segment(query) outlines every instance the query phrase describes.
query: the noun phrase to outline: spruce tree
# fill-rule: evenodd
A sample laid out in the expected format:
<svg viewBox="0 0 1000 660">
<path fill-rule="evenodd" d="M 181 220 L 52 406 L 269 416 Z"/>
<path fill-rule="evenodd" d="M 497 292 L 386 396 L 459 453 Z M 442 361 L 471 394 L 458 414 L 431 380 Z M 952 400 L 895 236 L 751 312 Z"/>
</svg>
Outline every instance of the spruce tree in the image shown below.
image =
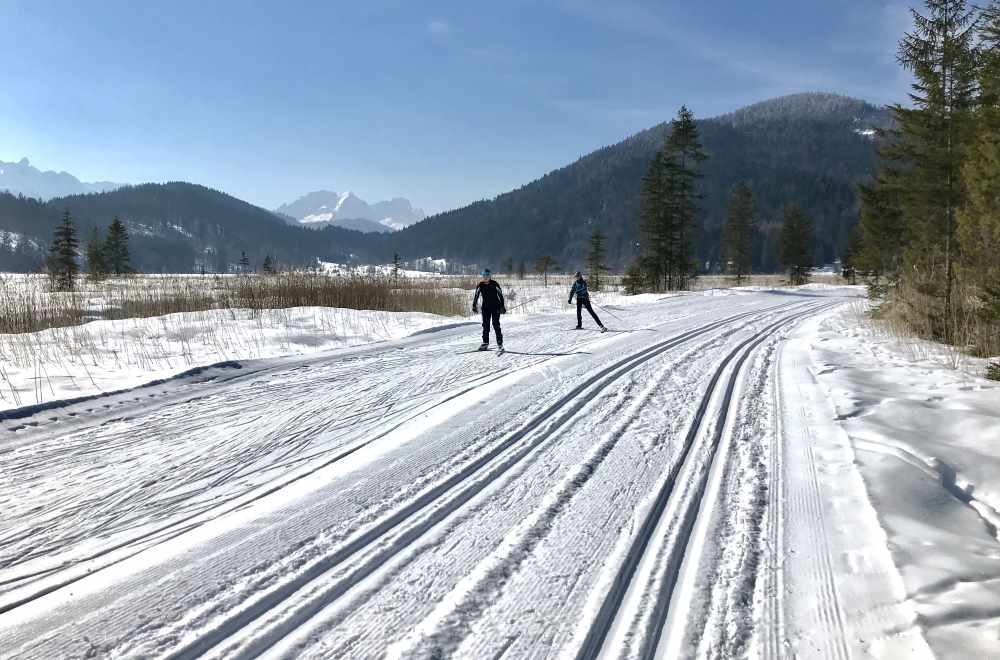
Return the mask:
<svg viewBox="0 0 1000 660">
<path fill-rule="evenodd" d="M 546 255 L 537 258 L 535 265 L 535 270 L 543 276 L 543 282 L 544 286 L 547 286 L 547 274 L 549 271 L 557 266 L 554 258 L 550 256 Z"/>
<path fill-rule="evenodd" d="M 238 263 L 239 269 L 240 274 L 250 274 L 250 264 L 249 259 L 245 251 L 242 251 L 240 259 Z"/>
<path fill-rule="evenodd" d="M 517 274 L 519 280 L 524 280 L 526 276 L 526 264 L 524 258 L 519 261 Z"/>
<path fill-rule="evenodd" d="M 262 271 L 266 274 L 274 274 L 275 272 L 274 264 L 271 255 L 267 254 L 263 262 L 262 267 Z"/>
<path fill-rule="evenodd" d="M 626 295 L 636 295 L 642 292 L 646 282 L 646 277 L 642 269 L 642 263 L 640 259 L 635 259 L 628 267 L 625 272 L 622 283 Z"/>
<path fill-rule="evenodd" d="M 103 241 L 100 236 L 99 230 L 95 225 L 91 230 L 88 238 L 85 250 L 85 257 L 87 270 L 89 278 L 95 280 L 101 279 L 107 275 L 108 271 L 105 254 L 105 246 Z"/>
<path fill-rule="evenodd" d="M 667 274 L 672 270 L 670 243 L 670 221 L 666 202 L 667 170 L 665 154 L 661 151 L 656 154 L 650 163 L 642 182 L 640 213 L 640 231 L 642 249 L 641 268 L 654 290 L 665 290 L 667 285 Z"/>
<path fill-rule="evenodd" d="M 751 272 L 753 240 L 757 229 L 757 220 L 752 191 L 748 183 L 740 182 L 733 190 L 729 202 L 727 222 L 725 230 L 725 246 L 730 272 L 736 276 L 737 286 Z"/>
<path fill-rule="evenodd" d="M 810 271 L 813 265 L 812 254 L 812 228 L 809 220 L 797 205 L 789 204 L 784 208 L 781 238 L 781 257 L 782 263 L 788 272 L 791 284 L 797 286 L 808 282 Z"/>
<path fill-rule="evenodd" d="M 80 268 L 77 263 L 78 253 L 78 241 L 76 235 L 76 230 L 69 212 L 65 211 L 61 223 L 55 229 L 53 242 L 50 247 L 50 253 L 48 263 L 48 270 L 53 287 L 56 291 L 72 291 L 75 287 L 75 281 Z"/>
<path fill-rule="evenodd" d="M 643 268 L 657 290 L 685 289 L 697 270 L 693 253 L 699 227 L 699 195 L 696 189 L 699 165 L 706 157 L 701 145 L 698 129 L 692 113 L 682 106 L 677 118 L 671 122 L 671 130 L 662 149 L 651 162 L 642 183 L 642 194 L 640 208 L 640 231 L 643 241 Z"/>
<path fill-rule="evenodd" d="M 856 230 L 858 243 L 852 257 L 853 266 L 873 278 L 875 286 L 879 287 L 880 279 L 884 277 L 894 281 L 897 277 L 904 251 L 906 234 L 903 211 L 898 184 L 899 173 L 886 169 L 873 182 L 859 186 L 860 220 Z"/>
<path fill-rule="evenodd" d="M 392 276 L 394 281 L 398 282 L 401 266 L 401 259 L 399 253 L 394 253 L 393 257 L 392 268 Z"/>
<path fill-rule="evenodd" d="M 956 238 L 956 216 L 965 199 L 962 169 L 972 134 L 972 112 L 976 103 L 977 82 L 975 45 L 977 12 L 964 0 L 925 0 L 926 14 L 911 10 L 915 28 L 900 41 L 897 60 L 916 77 L 910 95 L 912 107 L 893 106 L 897 126 L 895 138 L 883 152 L 883 156 L 900 165 L 896 177 L 907 231 L 903 273 L 906 279 L 907 289 L 922 297 L 910 301 L 911 312 L 931 319 L 934 334 L 950 340 L 954 335 L 953 318 L 955 314 L 953 294 L 956 261 L 959 253 Z"/>
<path fill-rule="evenodd" d="M 116 215 L 108 229 L 104 247 L 106 270 L 117 277 L 134 272 L 131 265 L 128 244 L 128 234 L 125 226 Z"/>
<path fill-rule="evenodd" d="M 607 270 L 605 263 L 606 253 L 606 238 L 603 232 L 599 228 L 595 228 L 592 232 L 590 238 L 590 244 L 587 259 L 588 281 L 590 288 L 596 291 L 600 291 L 601 273 Z"/>
<path fill-rule="evenodd" d="M 700 225 L 698 204 L 701 197 L 696 188 L 700 165 L 707 158 L 700 141 L 699 132 L 692 112 L 683 105 L 677 117 L 672 123 L 672 129 L 666 145 L 666 151 L 673 170 L 672 184 L 667 191 L 667 202 L 671 215 L 673 272 L 670 277 L 672 289 L 685 289 L 698 272 L 695 257 L 695 243 Z"/>
<path fill-rule="evenodd" d="M 512 256 L 508 256 L 505 260 L 503 266 L 504 264 L 504 272 L 508 275 L 513 274 L 514 270 L 514 265 L 513 267 L 514 260 Z"/>
<path fill-rule="evenodd" d="M 975 301 L 976 313 L 986 327 L 985 336 L 976 337 L 977 349 L 983 353 L 993 355 L 1000 351 L 1000 104 L 1000 6 L 994 5 L 985 12 L 982 33 L 984 49 L 979 72 L 981 99 L 980 107 L 976 115 L 976 134 L 962 171 L 963 183 L 966 193 L 965 206 L 958 212 L 956 234 L 961 250 L 959 261 L 959 277 Z"/>
<path fill-rule="evenodd" d="M 861 250 L 861 233 L 857 225 L 852 230 L 849 238 L 841 257 L 841 275 L 848 284 L 853 285 L 857 284 L 857 276 L 858 272 L 857 261 L 857 256 Z"/>
</svg>

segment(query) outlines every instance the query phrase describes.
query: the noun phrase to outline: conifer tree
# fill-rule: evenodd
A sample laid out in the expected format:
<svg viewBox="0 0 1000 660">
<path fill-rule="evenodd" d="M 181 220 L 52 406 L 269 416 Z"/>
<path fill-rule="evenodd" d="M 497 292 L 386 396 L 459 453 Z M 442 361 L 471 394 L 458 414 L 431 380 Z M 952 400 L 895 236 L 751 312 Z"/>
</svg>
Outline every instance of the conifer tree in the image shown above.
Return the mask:
<svg viewBox="0 0 1000 660">
<path fill-rule="evenodd" d="M 505 260 L 503 266 L 504 264 L 504 272 L 509 275 L 514 273 L 514 268 L 513 264 L 514 260 L 512 256 L 508 256 Z"/>
<path fill-rule="evenodd" d="M 557 266 L 554 258 L 550 256 L 546 255 L 537 258 L 535 265 L 535 270 L 543 276 L 543 285 L 547 287 L 547 275 L 549 271 Z"/>
<path fill-rule="evenodd" d="M 671 122 L 671 130 L 662 149 L 651 162 L 642 183 L 642 196 L 640 210 L 640 232 L 643 238 L 643 268 L 657 290 L 684 289 L 697 271 L 694 256 L 694 248 L 699 222 L 698 194 L 696 188 L 700 163 L 706 158 L 693 115 L 686 107 L 682 107 L 677 118 Z"/>
<path fill-rule="evenodd" d="M 133 272 L 131 265 L 128 244 L 128 235 L 126 227 L 116 215 L 108 229 L 108 231 L 104 246 L 105 262 L 108 272 L 117 276 L 125 275 Z"/>
<path fill-rule="evenodd" d="M 667 275 L 672 269 L 670 243 L 670 218 L 666 202 L 667 168 L 665 154 L 661 151 L 654 156 L 643 179 L 640 213 L 640 232 L 642 239 L 641 269 L 645 274 L 654 290 L 665 290 L 667 286 Z"/>
<path fill-rule="evenodd" d="M 808 282 L 810 271 L 813 265 L 812 254 L 812 227 L 808 219 L 798 206 L 790 204 L 784 208 L 781 238 L 781 260 L 789 274 L 791 285 L 801 285 Z"/>
<path fill-rule="evenodd" d="M 242 251 L 240 261 L 239 259 L 238 265 L 240 274 L 249 274 L 250 270 L 250 264 L 249 259 L 245 251 Z"/>
<path fill-rule="evenodd" d="M 852 256 L 853 266 L 874 279 L 874 283 L 877 287 L 881 278 L 886 277 L 894 281 L 897 276 L 904 251 L 906 234 L 903 211 L 900 199 L 898 180 L 899 174 L 892 170 L 884 170 L 872 183 L 860 185 L 858 189 L 861 210 L 859 223 L 856 229 L 858 244 Z"/>
<path fill-rule="evenodd" d="M 856 264 L 858 255 L 861 249 L 861 234 L 858 226 L 855 226 L 852 230 L 848 241 L 841 257 L 841 275 L 848 284 L 855 285 L 857 282 L 857 277 L 858 269 Z"/>
<path fill-rule="evenodd" d="M 394 253 L 393 257 L 392 268 L 392 276 L 394 281 L 398 282 L 400 272 L 401 264 L 401 259 L 399 253 Z"/>
<path fill-rule="evenodd" d="M 673 259 L 674 271 L 671 278 L 672 289 L 685 289 L 696 275 L 695 244 L 700 223 L 698 203 L 701 197 L 696 188 L 700 164 L 707 158 L 700 141 L 699 132 L 692 112 L 683 105 L 677 117 L 672 123 L 672 130 L 666 145 L 666 150 L 674 165 L 673 186 L 668 191 L 668 202 L 673 218 Z"/>
<path fill-rule="evenodd" d="M 526 276 L 526 264 L 524 259 L 521 259 L 519 262 L 517 274 L 519 280 L 524 280 Z"/>
<path fill-rule="evenodd" d="M 972 112 L 977 100 L 976 53 L 975 41 L 978 13 L 964 0 L 925 0 L 926 14 L 911 9 L 915 28 L 900 41 L 897 60 L 916 77 L 910 95 L 912 107 L 894 106 L 893 111 L 898 128 L 882 156 L 899 165 L 893 184 L 900 190 L 900 201 L 907 229 L 903 272 L 910 290 L 925 297 L 911 302 L 911 310 L 917 314 L 930 316 L 935 334 L 950 340 L 954 336 L 953 317 L 955 312 L 953 296 L 955 266 L 959 252 L 956 237 L 956 216 L 965 199 L 962 170 L 973 132 Z"/>
<path fill-rule="evenodd" d="M 263 262 L 262 267 L 262 271 L 266 274 L 274 274 L 275 270 L 273 260 L 270 254 L 267 254 Z"/>
<path fill-rule="evenodd" d="M 991 5 L 983 14 L 982 33 L 983 51 L 979 69 L 980 103 L 976 116 L 976 133 L 962 170 L 963 182 L 966 194 L 965 206 L 958 212 L 956 234 L 961 250 L 959 261 L 959 276 L 975 300 L 976 312 L 989 329 L 985 334 L 990 336 L 979 338 L 979 350 L 989 354 L 1000 352 L 1000 5 Z"/>
<path fill-rule="evenodd" d="M 85 250 L 86 265 L 89 278 L 95 280 L 105 277 L 108 271 L 105 255 L 105 246 L 100 236 L 99 230 L 95 225 L 89 234 Z"/>
<path fill-rule="evenodd" d="M 636 295 L 642 292 L 646 281 L 646 277 L 642 269 L 642 263 L 640 259 L 635 259 L 628 267 L 623 278 L 623 285 L 626 295 Z"/>
<path fill-rule="evenodd" d="M 599 291 L 601 282 L 601 274 L 607 270 L 607 266 L 605 265 L 606 251 L 605 243 L 606 239 L 605 235 L 599 228 L 595 228 L 592 232 L 590 238 L 590 245 L 587 257 L 588 283 L 589 287 L 595 291 Z"/>
<path fill-rule="evenodd" d="M 753 240 L 757 229 L 757 220 L 752 191 L 749 185 L 745 182 L 740 182 L 733 190 L 729 202 L 727 222 L 725 230 L 725 245 L 730 272 L 736 276 L 738 286 L 741 282 L 743 277 L 751 273 Z"/>
<path fill-rule="evenodd" d="M 53 242 L 50 247 L 50 252 L 48 264 L 48 271 L 54 289 L 58 291 L 72 291 L 75 287 L 75 281 L 80 268 L 77 263 L 78 253 L 78 241 L 76 235 L 76 230 L 69 212 L 65 211 L 61 223 L 55 229 Z"/>
</svg>

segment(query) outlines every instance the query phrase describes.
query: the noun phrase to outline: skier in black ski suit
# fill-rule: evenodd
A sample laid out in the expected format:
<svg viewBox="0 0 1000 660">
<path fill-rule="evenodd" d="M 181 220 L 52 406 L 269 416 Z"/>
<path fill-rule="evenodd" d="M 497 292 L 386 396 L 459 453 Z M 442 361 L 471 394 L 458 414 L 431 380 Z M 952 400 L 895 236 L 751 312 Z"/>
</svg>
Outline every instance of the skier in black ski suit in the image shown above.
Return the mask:
<svg viewBox="0 0 1000 660">
<path fill-rule="evenodd" d="M 495 333 L 498 347 L 503 351 L 503 338 L 500 323 L 500 315 L 506 313 L 506 309 L 503 295 L 500 285 L 491 278 L 491 272 L 488 268 L 481 272 L 481 280 L 477 286 L 472 307 L 473 313 L 479 313 L 479 302 L 482 297 L 482 325 L 483 329 L 481 350 L 486 350 L 489 344 L 490 328 L 491 323 Z"/>
<path fill-rule="evenodd" d="M 576 329 L 582 329 L 582 309 L 585 307 L 600 328 L 602 332 L 606 332 L 606 329 L 593 309 L 590 302 L 587 283 L 583 277 L 582 273 L 578 271 L 576 274 L 576 280 L 572 286 L 568 303 L 572 304 L 574 296 L 577 298 L 577 324 Z"/>
</svg>

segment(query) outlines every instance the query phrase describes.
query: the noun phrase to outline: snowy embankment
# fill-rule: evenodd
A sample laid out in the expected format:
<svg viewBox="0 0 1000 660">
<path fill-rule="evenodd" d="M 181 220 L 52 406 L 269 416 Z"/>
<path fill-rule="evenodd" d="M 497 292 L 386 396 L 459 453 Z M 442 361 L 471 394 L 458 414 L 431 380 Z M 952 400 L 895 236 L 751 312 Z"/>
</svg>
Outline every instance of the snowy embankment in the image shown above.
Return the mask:
<svg viewBox="0 0 1000 660">
<path fill-rule="evenodd" d="M 1000 384 L 972 375 L 983 371 L 981 362 L 960 356 L 951 349 L 915 339 L 894 337 L 876 322 L 864 320 L 865 303 L 856 303 L 853 308 L 841 309 L 817 325 L 810 341 L 814 379 L 833 405 L 839 425 L 848 435 L 856 463 L 902 581 L 902 598 L 915 613 L 916 623 L 934 654 L 942 658 L 996 657 L 1000 640 Z"/>
<path fill-rule="evenodd" d="M 316 306 L 254 312 L 249 310 L 215 310 L 169 314 L 152 318 L 94 321 L 86 324 L 21 334 L 0 335 L 0 417 L 3 411 L 131 388 L 203 367 L 230 361 L 301 355 L 401 338 L 426 329 L 457 320 L 426 313 L 363 311 Z"/>
</svg>

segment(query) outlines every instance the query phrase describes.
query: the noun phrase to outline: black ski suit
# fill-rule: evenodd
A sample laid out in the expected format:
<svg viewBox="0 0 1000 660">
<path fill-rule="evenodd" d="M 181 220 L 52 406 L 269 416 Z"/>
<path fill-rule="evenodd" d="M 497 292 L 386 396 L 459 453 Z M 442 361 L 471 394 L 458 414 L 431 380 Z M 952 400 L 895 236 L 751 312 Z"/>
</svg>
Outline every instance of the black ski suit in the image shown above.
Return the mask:
<svg viewBox="0 0 1000 660">
<path fill-rule="evenodd" d="M 500 322 L 500 315 L 506 313 L 505 303 L 500 285 L 491 279 L 487 282 L 480 282 L 476 289 L 472 308 L 474 313 L 479 311 L 478 304 L 481 296 L 482 300 L 482 325 L 483 329 L 482 340 L 484 344 L 489 344 L 490 328 L 491 323 L 495 334 L 498 346 L 503 346 L 503 340 Z"/>
<path fill-rule="evenodd" d="M 582 328 L 582 309 L 585 307 L 599 327 L 603 328 L 604 326 L 590 304 L 588 288 L 586 281 L 581 278 L 575 281 L 570 292 L 569 303 L 572 303 L 574 296 L 577 298 L 577 312 L 578 328 Z"/>
</svg>

